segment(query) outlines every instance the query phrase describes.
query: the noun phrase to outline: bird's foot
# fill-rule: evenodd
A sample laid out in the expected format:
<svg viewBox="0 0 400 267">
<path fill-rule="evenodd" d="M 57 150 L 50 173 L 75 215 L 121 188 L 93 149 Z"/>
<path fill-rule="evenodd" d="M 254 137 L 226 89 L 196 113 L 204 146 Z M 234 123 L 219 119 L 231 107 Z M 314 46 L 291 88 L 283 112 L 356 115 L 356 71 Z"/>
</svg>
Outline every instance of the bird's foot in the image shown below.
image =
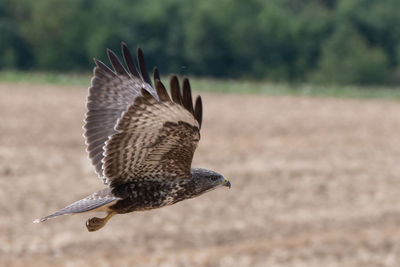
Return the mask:
<svg viewBox="0 0 400 267">
<path fill-rule="evenodd" d="M 98 230 L 102 228 L 115 213 L 113 212 L 109 212 L 105 218 L 92 217 L 86 221 L 86 226 L 89 232 L 97 231 Z"/>
</svg>

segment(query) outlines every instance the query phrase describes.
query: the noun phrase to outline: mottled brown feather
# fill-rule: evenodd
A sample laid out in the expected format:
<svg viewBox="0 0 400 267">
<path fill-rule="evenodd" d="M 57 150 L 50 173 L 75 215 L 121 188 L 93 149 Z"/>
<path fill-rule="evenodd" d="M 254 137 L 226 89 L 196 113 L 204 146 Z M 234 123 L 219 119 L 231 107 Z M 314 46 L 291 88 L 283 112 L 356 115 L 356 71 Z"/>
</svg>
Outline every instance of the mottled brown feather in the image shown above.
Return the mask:
<svg viewBox="0 0 400 267">
<path fill-rule="evenodd" d="M 148 93 L 144 96 L 136 98 L 134 103 L 119 121 L 116 128 L 119 132 L 110 137 L 105 146 L 104 173 L 112 187 L 128 182 L 133 179 L 144 178 L 142 177 L 175 178 L 185 179 L 190 177 L 190 168 L 193 155 L 200 137 L 199 126 L 191 113 L 178 104 L 170 102 L 159 102 Z"/>
</svg>

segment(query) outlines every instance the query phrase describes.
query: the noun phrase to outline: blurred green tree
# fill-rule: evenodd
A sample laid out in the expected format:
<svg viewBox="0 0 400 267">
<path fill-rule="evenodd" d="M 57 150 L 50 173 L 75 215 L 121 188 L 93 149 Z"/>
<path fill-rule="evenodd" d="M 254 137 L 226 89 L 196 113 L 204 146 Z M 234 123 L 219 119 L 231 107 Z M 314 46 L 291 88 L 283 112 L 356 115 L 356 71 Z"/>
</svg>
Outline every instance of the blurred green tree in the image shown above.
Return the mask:
<svg viewBox="0 0 400 267">
<path fill-rule="evenodd" d="M 371 0 L 223 0 L 218 1 L 208 0 L 189 1 L 181 0 L 73 0 L 65 1 L 43 0 L 0 0 L 0 68 L 72 71 L 87 69 L 92 63 L 92 56 L 105 60 L 104 48 L 119 50 L 121 40 L 132 46 L 143 46 L 149 65 L 157 64 L 164 75 L 178 70 L 178 74 L 234 78 L 268 79 L 274 81 L 304 82 L 313 81 L 340 83 L 387 83 L 399 81 L 400 71 L 400 0 L 375 1 Z"/>
<path fill-rule="evenodd" d="M 321 59 L 319 63 L 319 67 L 314 76 L 314 80 L 322 82 L 338 83 L 347 84 L 351 83 L 362 84 L 376 84 L 383 83 L 387 80 L 388 70 L 388 60 L 385 54 L 381 48 L 370 46 L 357 30 L 349 26 L 344 25 L 338 29 L 326 43 L 324 47 Z"/>
<path fill-rule="evenodd" d="M 23 40 L 19 27 L 12 15 L 10 11 L 11 2 L 7 0 L 0 0 L 0 34 L 1 32 L 0 41 L 0 68 L 25 69 L 29 68 L 32 63 L 32 52 L 29 48 L 28 44 Z"/>
</svg>

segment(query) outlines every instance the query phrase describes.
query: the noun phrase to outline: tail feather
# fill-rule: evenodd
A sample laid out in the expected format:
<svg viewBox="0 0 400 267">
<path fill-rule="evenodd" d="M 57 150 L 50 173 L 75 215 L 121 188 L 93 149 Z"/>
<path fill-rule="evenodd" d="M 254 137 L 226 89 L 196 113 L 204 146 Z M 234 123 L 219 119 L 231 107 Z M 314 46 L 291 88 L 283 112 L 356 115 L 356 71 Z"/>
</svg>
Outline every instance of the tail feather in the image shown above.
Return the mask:
<svg viewBox="0 0 400 267">
<path fill-rule="evenodd" d="M 50 215 L 37 219 L 32 222 L 37 223 L 45 221 L 48 219 L 56 217 L 61 215 L 65 215 L 77 213 L 81 213 L 94 210 L 98 210 L 99 208 L 108 206 L 114 202 L 120 199 L 120 198 L 113 196 L 109 191 L 107 195 L 105 190 L 102 190 L 83 199 L 77 201 Z"/>
</svg>

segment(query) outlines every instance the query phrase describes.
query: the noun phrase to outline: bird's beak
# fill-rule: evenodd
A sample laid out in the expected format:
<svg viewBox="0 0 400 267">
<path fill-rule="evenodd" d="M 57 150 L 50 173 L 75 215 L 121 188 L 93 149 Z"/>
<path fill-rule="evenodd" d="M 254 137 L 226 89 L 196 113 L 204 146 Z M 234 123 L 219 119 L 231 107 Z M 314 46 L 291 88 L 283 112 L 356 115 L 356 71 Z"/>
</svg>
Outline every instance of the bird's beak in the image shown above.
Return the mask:
<svg viewBox="0 0 400 267">
<path fill-rule="evenodd" d="M 231 188 L 231 184 L 229 180 L 226 179 L 225 178 L 221 184 L 224 186 Z"/>
</svg>

